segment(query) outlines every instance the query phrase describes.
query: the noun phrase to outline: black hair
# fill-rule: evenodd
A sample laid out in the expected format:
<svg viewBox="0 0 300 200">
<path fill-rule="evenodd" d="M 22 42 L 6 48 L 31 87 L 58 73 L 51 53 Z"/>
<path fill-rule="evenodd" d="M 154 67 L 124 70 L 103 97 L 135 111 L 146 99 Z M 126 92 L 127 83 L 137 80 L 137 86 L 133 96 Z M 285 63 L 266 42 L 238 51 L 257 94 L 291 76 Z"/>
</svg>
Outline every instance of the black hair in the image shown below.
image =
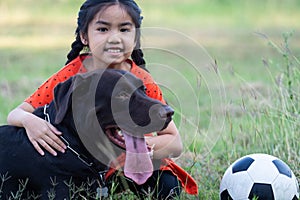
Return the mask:
<svg viewBox="0 0 300 200">
<path fill-rule="evenodd" d="M 70 51 L 67 56 L 68 59 L 66 63 L 67 64 L 77 57 L 84 48 L 86 46 L 82 42 L 80 37 L 80 33 L 87 34 L 88 27 L 89 23 L 93 20 L 94 16 L 102 9 L 104 9 L 112 5 L 119 5 L 126 10 L 132 19 L 135 25 L 136 29 L 136 45 L 131 55 L 132 60 L 140 67 L 146 70 L 145 65 L 145 61 L 143 57 L 143 53 L 141 49 L 140 39 L 141 33 L 140 29 L 142 20 L 141 10 L 134 0 L 86 0 L 81 6 L 78 14 L 77 23 L 77 27 L 75 33 L 76 37 L 74 42 L 72 43 Z"/>
</svg>

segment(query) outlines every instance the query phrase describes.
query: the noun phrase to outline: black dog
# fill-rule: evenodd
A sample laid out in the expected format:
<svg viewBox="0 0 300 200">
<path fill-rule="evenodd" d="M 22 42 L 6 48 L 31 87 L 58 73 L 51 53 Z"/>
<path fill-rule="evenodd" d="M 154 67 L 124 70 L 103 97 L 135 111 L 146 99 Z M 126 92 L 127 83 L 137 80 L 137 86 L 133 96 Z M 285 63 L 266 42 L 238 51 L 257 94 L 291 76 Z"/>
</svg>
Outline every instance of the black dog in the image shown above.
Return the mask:
<svg viewBox="0 0 300 200">
<path fill-rule="evenodd" d="M 107 69 L 75 76 L 60 84 L 55 88 L 53 101 L 49 106 L 37 108 L 34 114 L 49 121 L 64 134 L 62 139 L 71 147 L 64 153 L 59 153 L 56 157 L 46 152 L 44 156 L 40 156 L 29 141 L 24 128 L 4 125 L 0 127 L 0 172 L 4 185 L 1 189 L 0 197 L 4 199 L 20 190 L 20 186 L 26 185 L 22 195 L 32 194 L 32 193 L 41 195 L 43 199 L 48 199 L 47 196 L 54 188 L 56 199 L 70 198 L 70 188 L 78 187 L 85 183 L 89 182 L 92 189 L 101 186 L 101 179 L 97 173 L 107 169 L 108 163 L 123 151 L 124 143 L 120 134 L 124 130 L 136 137 L 141 137 L 146 133 L 158 131 L 166 127 L 170 121 L 173 111 L 170 107 L 148 97 L 145 93 L 142 81 L 130 73 L 118 70 Z M 3 181 L 5 176 L 7 180 Z"/>
</svg>

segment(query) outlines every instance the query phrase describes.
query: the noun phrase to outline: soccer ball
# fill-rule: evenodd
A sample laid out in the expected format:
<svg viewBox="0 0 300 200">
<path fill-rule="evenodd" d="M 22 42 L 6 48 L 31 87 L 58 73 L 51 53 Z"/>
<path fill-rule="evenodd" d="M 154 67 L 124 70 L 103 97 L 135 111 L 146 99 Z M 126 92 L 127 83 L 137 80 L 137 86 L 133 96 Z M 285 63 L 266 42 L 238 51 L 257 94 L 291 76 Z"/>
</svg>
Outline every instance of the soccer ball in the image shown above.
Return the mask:
<svg viewBox="0 0 300 200">
<path fill-rule="evenodd" d="M 243 157 L 235 161 L 225 172 L 220 185 L 220 200 L 246 200 L 250 199 L 267 200 L 299 200 L 299 185 L 294 174 L 286 163 L 273 156 L 265 154 L 252 154 Z"/>
</svg>

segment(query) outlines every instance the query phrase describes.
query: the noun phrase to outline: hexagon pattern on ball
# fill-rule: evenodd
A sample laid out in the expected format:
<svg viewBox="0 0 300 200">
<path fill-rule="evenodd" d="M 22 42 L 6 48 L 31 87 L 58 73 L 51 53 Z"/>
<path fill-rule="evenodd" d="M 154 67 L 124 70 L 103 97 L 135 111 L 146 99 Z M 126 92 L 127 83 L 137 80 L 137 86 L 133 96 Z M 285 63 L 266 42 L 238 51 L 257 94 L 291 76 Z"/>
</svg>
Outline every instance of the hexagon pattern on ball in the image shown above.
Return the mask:
<svg viewBox="0 0 300 200">
<path fill-rule="evenodd" d="M 267 154 L 252 154 L 240 158 L 230 165 L 225 172 L 220 185 L 220 200 L 246 200 L 250 199 L 277 200 L 299 200 L 299 184 L 293 172 L 287 164 L 278 158 Z"/>
</svg>

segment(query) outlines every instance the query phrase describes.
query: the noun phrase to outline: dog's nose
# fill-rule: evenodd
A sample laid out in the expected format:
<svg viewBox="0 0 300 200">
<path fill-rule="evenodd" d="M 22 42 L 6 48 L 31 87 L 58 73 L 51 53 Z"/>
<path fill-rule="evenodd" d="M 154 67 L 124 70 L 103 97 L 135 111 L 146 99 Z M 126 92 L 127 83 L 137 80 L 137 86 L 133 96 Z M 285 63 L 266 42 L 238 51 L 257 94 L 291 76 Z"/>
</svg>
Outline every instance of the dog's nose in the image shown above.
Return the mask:
<svg viewBox="0 0 300 200">
<path fill-rule="evenodd" d="M 161 109 L 159 110 L 159 114 L 161 118 L 168 118 L 170 117 L 174 114 L 174 110 L 169 106 L 165 106 L 161 107 Z"/>
</svg>

